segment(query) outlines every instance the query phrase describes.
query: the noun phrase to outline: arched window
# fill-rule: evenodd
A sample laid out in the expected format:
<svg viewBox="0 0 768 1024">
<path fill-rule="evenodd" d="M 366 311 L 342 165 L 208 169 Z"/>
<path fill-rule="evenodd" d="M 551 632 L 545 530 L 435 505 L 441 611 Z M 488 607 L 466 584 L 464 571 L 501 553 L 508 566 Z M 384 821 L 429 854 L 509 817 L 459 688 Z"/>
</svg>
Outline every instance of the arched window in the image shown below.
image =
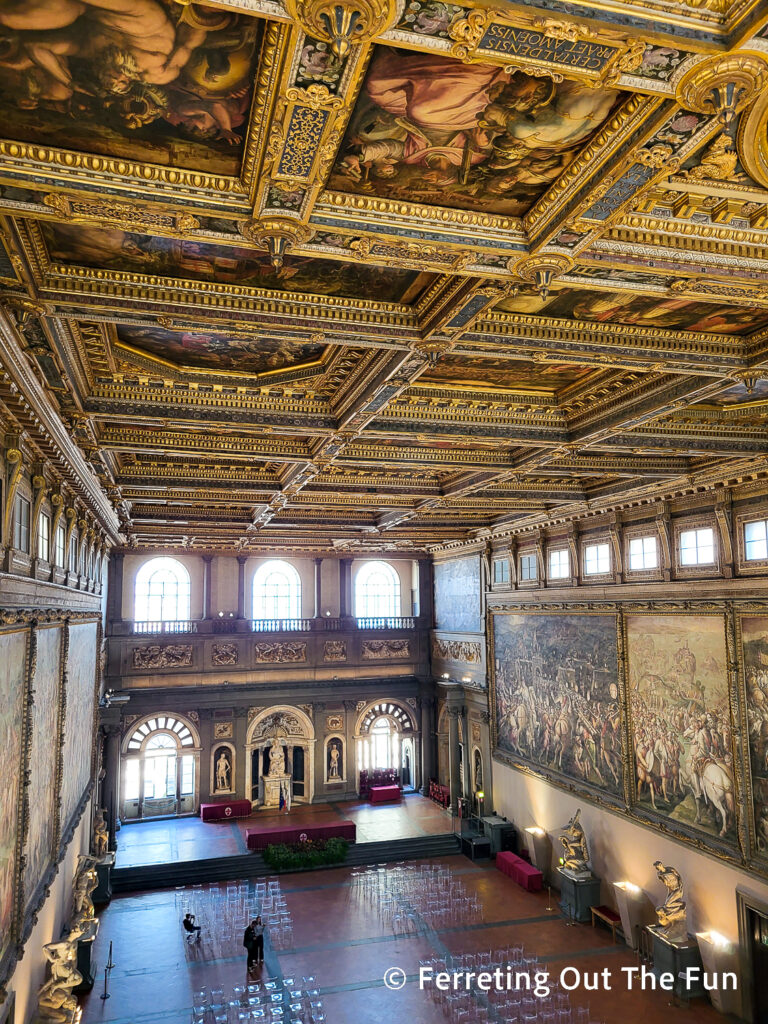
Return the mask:
<svg viewBox="0 0 768 1024">
<path fill-rule="evenodd" d="M 143 564 L 136 575 L 135 586 L 134 620 L 138 622 L 156 622 L 185 621 L 190 619 L 190 576 L 184 565 L 176 560 L 168 557 L 157 557 Z"/>
<path fill-rule="evenodd" d="M 289 563 L 278 560 L 270 560 L 260 565 L 255 572 L 253 582 L 253 620 L 276 619 L 297 619 L 301 617 L 301 582 L 299 574 L 295 567 Z"/>
<path fill-rule="evenodd" d="M 372 561 L 363 565 L 357 573 L 355 584 L 355 614 L 357 618 L 376 617 L 397 617 L 401 615 L 400 596 L 400 582 L 398 574 L 390 564 L 380 561 Z"/>
<path fill-rule="evenodd" d="M 190 813 L 194 808 L 195 793 L 196 757 L 190 751 L 195 748 L 195 739 L 186 722 L 173 715 L 161 714 L 147 719 L 132 732 L 124 749 L 122 799 L 122 816 L 125 820 L 172 814 Z"/>
</svg>

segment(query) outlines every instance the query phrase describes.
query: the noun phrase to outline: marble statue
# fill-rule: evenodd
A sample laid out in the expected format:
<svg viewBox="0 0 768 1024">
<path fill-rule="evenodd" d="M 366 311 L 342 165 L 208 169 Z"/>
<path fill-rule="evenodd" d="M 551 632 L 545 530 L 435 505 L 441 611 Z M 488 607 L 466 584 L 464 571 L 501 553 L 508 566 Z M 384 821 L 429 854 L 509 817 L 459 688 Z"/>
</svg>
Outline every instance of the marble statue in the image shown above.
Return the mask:
<svg viewBox="0 0 768 1024">
<path fill-rule="evenodd" d="M 331 747 L 330 752 L 330 761 L 329 778 L 339 778 L 339 758 L 340 754 L 338 744 L 334 743 Z"/>
<path fill-rule="evenodd" d="M 577 872 L 588 872 L 588 848 L 585 833 L 579 821 L 580 807 L 571 818 L 565 831 L 558 837 L 564 848 L 563 868 Z"/>
<path fill-rule="evenodd" d="M 81 931 L 86 924 L 95 918 L 95 910 L 91 895 L 98 885 L 98 877 L 95 869 L 96 857 L 81 855 L 78 859 L 78 869 L 73 884 L 73 897 L 74 915 L 71 926 L 73 931 Z"/>
<path fill-rule="evenodd" d="M 82 975 L 76 970 L 77 942 L 71 935 L 68 939 L 45 945 L 43 951 L 50 965 L 51 976 L 40 989 L 38 995 L 38 1016 L 40 1020 L 54 1022 L 58 1024 L 69 1024 L 78 1018 L 78 1001 L 71 991 L 82 982 Z"/>
<path fill-rule="evenodd" d="M 666 866 L 660 861 L 656 861 L 653 865 L 657 872 L 657 876 L 667 889 L 667 895 L 663 904 L 656 908 L 658 933 L 672 943 L 687 942 L 686 904 L 683 898 L 683 885 L 681 877 L 677 870 L 672 867 Z"/>
<path fill-rule="evenodd" d="M 277 737 L 273 738 L 269 753 L 269 777 L 285 776 L 285 759 L 282 744 L 278 741 Z"/>
<path fill-rule="evenodd" d="M 95 812 L 92 840 L 92 852 L 95 857 L 100 858 L 104 857 L 108 853 L 109 841 L 109 833 L 105 815 L 105 809 L 97 808 Z"/>
<path fill-rule="evenodd" d="M 222 750 L 216 764 L 216 790 L 230 790 L 230 776 L 231 772 L 229 760 L 224 750 Z"/>
</svg>

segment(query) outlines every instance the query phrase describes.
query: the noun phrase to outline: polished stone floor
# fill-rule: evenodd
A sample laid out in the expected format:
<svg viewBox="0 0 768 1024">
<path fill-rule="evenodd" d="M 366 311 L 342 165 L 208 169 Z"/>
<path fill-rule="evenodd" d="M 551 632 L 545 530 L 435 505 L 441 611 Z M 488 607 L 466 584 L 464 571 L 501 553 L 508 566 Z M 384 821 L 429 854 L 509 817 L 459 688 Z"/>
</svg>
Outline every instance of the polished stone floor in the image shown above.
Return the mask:
<svg viewBox="0 0 768 1024">
<path fill-rule="evenodd" d="M 450 833 L 453 826 L 451 814 L 432 801 L 416 793 L 410 793 L 398 804 L 371 805 L 366 802 L 353 801 L 328 804 L 294 805 L 288 815 L 283 812 L 259 811 L 247 818 L 223 822 L 203 822 L 197 817 L 138 822 L 124 825 L 118 834 L 118 847 L 116 864 L 118 868 L 230 856 L 246 853 L 245 828 L 254 826 L 267 827 L 285 824 L 286 820 L 296 825 L 319 824 L 344 819 L 356 821 L 358 843 L 372 842 Z"/>
<path fill-rule="evenodd" d="M 431 861 L 449 866 L 456 880 L 481 900 L 483 921 L 428 929 L 418 936 L 394 935 L 377 902 L 356 894 L 350 883 L 351 869 L 343 868 L 281 876 L 280 881 L 294 925 L 292 948 L 268 950 L 261 978 L 315 976 L 329 1024 L 445 1024 L 453 1019 L 418 989 L 418 960 L 438 954 L 482 951 L 514 943 L 523 945 L 527 955 L 537 955 L 553 975 L 566 965 L 586 973 L 609 968 L 615 981 L 613 992 L 576 990 L 570 996 L 573 1009 L 589 1007 L 582 1019 L 610 1024 L 716 1024 L 725 1020 L 701 999 L 687 1009 L 671 1006 L 669 994 L 657 992 L 627 993 L 619 968 L 636 966 L 636 957 L 623 945 L 613 944 L 609 930 L 582 925 L 567 926 L 557 911 L 548 911 L 548 893 L 528 894 L 488 863 L 474 864 L 459 855 Z M 245 956 L 218 956 L 216 946 L 205 934 L 199 947 L 190 952 L 180 927 L 179 893 L 162 891 L 116 898 L 103 912 L 93 955 L 99 972 L 97 986 L 84 1002 L 83 1024 L 189 1024 L 196 989 L 221 986 L 227 991 L 246 982 Z M 385 969 L 401 967 L 409 978 L 402 991 L 389 991 L 382 982 Z M 99 999 L 110 939 L 114 944 L 109 1001 Z M 470 1013 L 467 1024 L 487 1017 Z"/>
</svg>

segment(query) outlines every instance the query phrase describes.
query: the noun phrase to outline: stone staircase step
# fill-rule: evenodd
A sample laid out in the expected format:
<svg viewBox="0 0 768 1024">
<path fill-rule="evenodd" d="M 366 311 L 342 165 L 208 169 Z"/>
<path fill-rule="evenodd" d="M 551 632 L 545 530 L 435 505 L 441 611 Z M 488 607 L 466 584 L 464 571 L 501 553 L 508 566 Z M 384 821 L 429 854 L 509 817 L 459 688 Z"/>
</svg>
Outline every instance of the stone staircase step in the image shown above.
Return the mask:
<svg viewBox="0 0 768 1024">
<path fill-rule="evenodd" d="M 232 879 L 256 878 L 274 873 L 265 863 L 261 854 L 254 852 L 244 855 L 113 869 L 111 876 L 113 893 L 126 893 L 205 882 L 226 881 Z M 368 843 L 351 844 L 345 861 L 332 867 L 341 867 L 454 855 L 460 852 L 460 842 L 457 834 L 447 834 Z"/>
</svg>

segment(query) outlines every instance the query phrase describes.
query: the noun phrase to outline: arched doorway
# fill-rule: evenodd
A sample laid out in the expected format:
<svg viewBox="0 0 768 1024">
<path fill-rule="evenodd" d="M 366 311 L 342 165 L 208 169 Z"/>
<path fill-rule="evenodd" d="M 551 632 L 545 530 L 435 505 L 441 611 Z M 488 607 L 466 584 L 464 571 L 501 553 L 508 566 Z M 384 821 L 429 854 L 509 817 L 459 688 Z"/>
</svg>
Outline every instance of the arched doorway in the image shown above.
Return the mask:
<svg viewBox="0 0 768 1024">
<path fill-rule="evenodd" d="M 418 735 L 411 712 L 402 704 L 396 701 L 379 701 L 365 708 L 359 717 L 355 734 L 357 772 L 366 771 L 370 773 L 380 770 L 394 769 L 398 774 L 403 789 L 416 789 L 420 784 Z"/>
<path fill-rule="evenodd" d="M 249 725 L 246 744 L 246 794 L 254 807 L 267 806 L 269 801 L 264 781 L 269 776 L 273 746 L 281 747 L 283 752 L 283 773 L 289 780 L 292 801 L 299 803 L 311 803 L 314 795 L 314 753 L 315 737 L 312 722 L 305 713 L 292 706 L 278 706 L 258 711 Z"/>
<path fill-rule="evenodd" d="M 123 745 L 121 800 L 121 818 L 126 820 L 195 813 L 199 800 L 199 771 L 200 741 L 193 724 L 181 716 L 173 714 L 154 714 L 132 725 Z"/>
</svg>

